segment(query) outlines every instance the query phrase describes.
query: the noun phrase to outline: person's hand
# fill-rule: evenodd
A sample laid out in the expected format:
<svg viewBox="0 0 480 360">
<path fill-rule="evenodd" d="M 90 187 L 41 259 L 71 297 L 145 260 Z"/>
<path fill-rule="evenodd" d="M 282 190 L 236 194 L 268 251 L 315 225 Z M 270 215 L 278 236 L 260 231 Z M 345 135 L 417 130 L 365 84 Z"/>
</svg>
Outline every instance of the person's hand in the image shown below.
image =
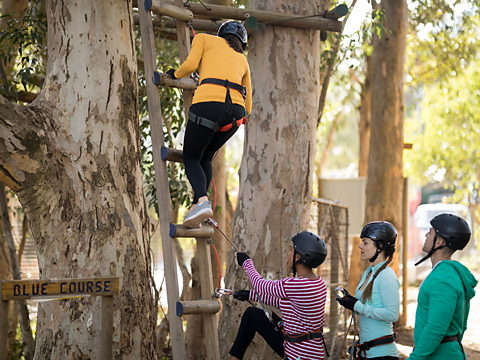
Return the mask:
<svg viewBox="0 0 480 360">
<path fill-rule="evenodd" d="M 165 73 L 169 75 L 174 79 L 177 79 L 175 75 L 175 72 L 176 70 L 172 68 L 170 69 Z"/>
<path fill-rule="evenodd" d="M 345 307 L 345 308 L 353 311 L 355 305 L 358 300 L 358 299 L 352 296 L 347 292 L 345 290 L 345 296 L 342 298 L 338 298 L 336 299 L 341 306 Z"/>
<path fill-rule="evenodd" d="M 250 290 L 238 290 L 233 293 L 233 297 L 238 300 L 241 301 L 245 301 L 249 299 Z"/>
<path fill-rule="evenodd" d="M 243 266 L 243 263 L 247 260 L 251 258 L 247 255 L 248 254 L 242 252 L 238 252 L 237 255 L 237 263 L 241 266 Z"/>
</svg>

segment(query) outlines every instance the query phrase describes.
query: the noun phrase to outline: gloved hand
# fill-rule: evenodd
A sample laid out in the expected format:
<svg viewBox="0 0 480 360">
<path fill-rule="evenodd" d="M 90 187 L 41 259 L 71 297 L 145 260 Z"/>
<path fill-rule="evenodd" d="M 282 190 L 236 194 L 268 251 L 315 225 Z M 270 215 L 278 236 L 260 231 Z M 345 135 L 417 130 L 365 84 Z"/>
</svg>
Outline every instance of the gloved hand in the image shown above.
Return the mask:
<svg viewBox="0 0 480 360">
<path fill-rule="evenodd" d="M 233 293 L 233 297 L 238 300 L 241 301 L 245 301 L 249 299 L 249 295 L 250 291 L 248 290 L 238 290 Z"/>
<path fill-rule="evenodd" d="M 174 79 L 177 79 L 175 75 L 175 72 L 176 70 L 172 68 L 170 69 L 165 73 L 169 75 Z"/>
<path fill-rule="evenodd" d="M 339 298 L 336 299 L 341 306 L 345 307 L 345 308 L 353 311 L 353 309 L 358 299 L 352 296 L 346 291 L 345 290 L 345 295 L 344 297 L 339 299 Z"/>
<path fill-rule="evenodd" d="M 243 263 L 247 260 L 251 258 L 247 255 L 248 254 L 242 252 L 238 252 L 237 255 L 237 263 L 241 266 L 243 266 Z"/>
</svg>

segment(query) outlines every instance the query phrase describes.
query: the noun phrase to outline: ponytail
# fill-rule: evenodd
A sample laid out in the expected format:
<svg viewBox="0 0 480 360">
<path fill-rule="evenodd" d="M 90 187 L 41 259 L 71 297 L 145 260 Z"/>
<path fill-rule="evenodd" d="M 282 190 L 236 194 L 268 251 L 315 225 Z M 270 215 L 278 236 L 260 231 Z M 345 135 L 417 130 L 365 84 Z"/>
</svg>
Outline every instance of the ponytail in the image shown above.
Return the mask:
<svg viewBox="0 0 480 360">
<path fill-rule="evenodd" d="M 235 36 L 230 34 L 225 34 L 227 35 L 222 36 L 228 43 L 231 48 L 235 50 L 235 51 L 243 54 L 243 50 L 241 41 Z"/>
<path fill-rule="evenodd" d="M 377 270 L 372 279 L 365 289 L 362 295 L 361 301 L 364 303 L 367 301 L 371 301 L 373 288 L 373 283 L 374 281 L 382 270 L 383 270 L 392 262 L 393 258 L 393 254 L 394 253 L 390 254 L 386 262 Z M 393 249 L 393 253 L 395 251 L 394 247 Z"/>
</svg>

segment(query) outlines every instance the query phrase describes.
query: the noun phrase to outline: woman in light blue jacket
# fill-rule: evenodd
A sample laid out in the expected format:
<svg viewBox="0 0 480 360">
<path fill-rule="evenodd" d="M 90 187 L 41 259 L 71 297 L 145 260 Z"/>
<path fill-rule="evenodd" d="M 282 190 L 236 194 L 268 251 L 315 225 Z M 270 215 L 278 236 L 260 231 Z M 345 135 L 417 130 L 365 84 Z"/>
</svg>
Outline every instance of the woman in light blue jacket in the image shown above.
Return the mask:
<svg viewBox="0 0 480 360">
<path fill-rule="evenodd" d="M 359 247 L 361 251 L 361 259 L 372 263 L 364 273 L 355 293 L 355 298 L 346 292 L 345 297 L 337 300 L 345 308 L 355 311 L 359 316 L 360 339 L 356 346 L 360 359 L 393 360 L 398 360 L 398 351 L 395 344 L 395 336 L 393 330 L 393 322 L 397 321 L 399 314 L 399 282 L 394 271 L 388 266 L 393 259 L 397 234 L 396 230 L 392 224 L 382 221 L 368 223 L 361 232 L 362 243 Z"/>
</svg>

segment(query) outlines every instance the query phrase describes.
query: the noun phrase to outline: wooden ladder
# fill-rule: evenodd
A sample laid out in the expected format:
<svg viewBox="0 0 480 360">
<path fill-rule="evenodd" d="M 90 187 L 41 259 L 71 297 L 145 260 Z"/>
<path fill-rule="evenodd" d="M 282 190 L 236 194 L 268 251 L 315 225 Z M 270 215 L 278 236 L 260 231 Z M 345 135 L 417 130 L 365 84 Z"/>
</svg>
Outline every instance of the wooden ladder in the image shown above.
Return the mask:
<svg viewBox="0 0 480 360">
<path fill-rule="evenodd" d="M 156 58 L 151 10 L 170 5 L 163 2 L 146 0 L 144 4 L 139 1 L 139 15 L 149 115 L 153 148 L 153 156 L 156 181 L 159 215 L 168 303 L 168 316 L 170 328 L 173 356 L 174 360 L 181 360 L 186 359 L 186 350 L 181 315 L 190 314 L 203 314 L 203 322 L 207 355 L 207 360 L 220 360 L 216 314 L 220 309 L 220 302 L 214 298 L 214 290 L 210 252 L 208 240 L 212 238 L 214 231 L 212 227 L 204 227 L 197 229 L 191 229 L 183 225 L 171 224 L 172 214 L 166 161 L 182 162 L 182 151 L 164 148 L 163 125 L 160 97 L 157 85 L 159 75 L 156 71 Z M 180 301 L 179 296 L 176 257 L 171 237 L 196 237 L 202 300 L 188 301 Z M 180 60 L 183 64 L 190 50 L 190 36 L 185 20 L 194 16 L 187 10 L 183 10 L 183 4 L 182 0 L 175 0 L 174 11 L 182 10 L 176 17 L 176 25 Z M 185 118 L 192 102 L 193 91 L 183 89 Z"/>
</svg>

